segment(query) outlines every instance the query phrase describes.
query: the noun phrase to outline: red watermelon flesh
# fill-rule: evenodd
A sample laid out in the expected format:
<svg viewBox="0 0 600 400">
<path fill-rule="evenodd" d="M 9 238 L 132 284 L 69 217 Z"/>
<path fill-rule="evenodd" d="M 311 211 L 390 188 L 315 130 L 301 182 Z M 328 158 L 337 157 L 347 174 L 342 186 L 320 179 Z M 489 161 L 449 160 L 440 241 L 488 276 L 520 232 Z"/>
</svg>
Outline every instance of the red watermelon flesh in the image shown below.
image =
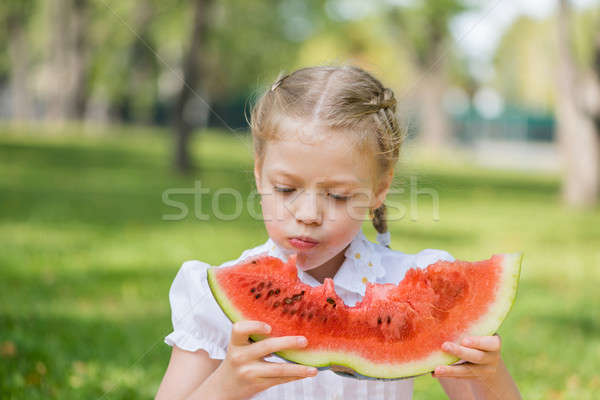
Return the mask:
<svg viewBox="0 0 600 400">
<path fill-rule="evenodd" d="M 208 281 L 215 298 L 227 316 L 234 322 L 241 320 L 260 320 L 272 326 L 271 336 L 305 335 L 309 344 L 304 350 L 286 350 L 276 354 L 290 361 L 319 367 L 344 366 L 364 376 L 389 379 L 413 376 L 433 370 L 437 365 L 453 363 L 457 358 L 441 351 L 440 346 L 446 341 L 458 342 L 462 337 L 469 335 L 489 335 L 495 333 L 511 307 L 515 297 L 520 270 L 521 254 L 497 254 L 487 260 L 475 262 L 459 261 L 440 261 L 423 269 L 409 269 L 399 284 L 368 284 L 362 301 L 350 307 L 336 294 L 332 280 L 327 278 L 322 286 L 312 287 L 301 282 L 298 278 L 293 255 L 286 264 L 276 257 L 263 256 L 252 258 L 233 266 L 209 269 Z M 264 337 L 257 336 L 252 339 L 259 340 Z"/>
</svg>

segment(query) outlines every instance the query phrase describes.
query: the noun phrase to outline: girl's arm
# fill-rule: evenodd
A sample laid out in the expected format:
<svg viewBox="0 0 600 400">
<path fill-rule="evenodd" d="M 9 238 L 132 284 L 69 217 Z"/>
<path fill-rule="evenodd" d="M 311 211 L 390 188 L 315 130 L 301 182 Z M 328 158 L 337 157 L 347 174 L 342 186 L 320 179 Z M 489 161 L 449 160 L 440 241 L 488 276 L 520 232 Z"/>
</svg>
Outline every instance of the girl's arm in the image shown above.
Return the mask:
<svg viewBox="0 0 600 400">
<path fill-rule="evenodd" d="M 264 357 L 279 350 L 303 348 L 307 345 L 305 337 L 288 336 L 268 338 L 255 343 L 249 343 L 249 336 L 253 334 L 268 335 L 271 329 L 268 325 L 258 321 L 241 321 L 233 324 L 227 353 L 224 361 L 211 359 L 206 351 L 189 352 L 173 347 L 172 357 L 155 399 L 184 400 L 198 400 L 202 399 L 221 400 L 237 400 L 246 399 L 273 386 L 317 375 L 317 369 L 300 365 L 284 363 L 273 363 L 264 361 Z"/>
<path fill-rule="evenodd" d="M 454 400 L 477 400 L 473 393 L 471 386 L 469 382 L 463 379 L 451 378 L 437 378 L 440 384 L 444 390 L 449 399 Z"/>
<path fill-rule="evenodd" d="M 483 380 L 474 378 L 470 379 L 450 378 L 438 378 L 439 382 L 450 400 L 487 400 L 522 399 L 516 385 L 502 361 L 500 361 L 499 369 L 492 380 Z"/>
<path fill-rule="evenodd" d="M 517 386 L 506 367 L 500 355 L 501 340 L 498 335 L 492 336 L 476 336 L 463 339 L 462 345 L 447 342 L 441 349 L 458 357 L 467 362 L 458 365 L 444 366 L 437 367 L 433 374 L 435 378 L 440 378 L 440 383 L 451 400 L 521 400 L 521 396 Z"/>
<path fill-rule="evenodd" d="M 173 344 L 171 356 L 167 369 L 154 400 L 171 399 L 183 399 L 200 386 L 213 371 L 215 371 L 221 362 L 221 360 L 211 359 L 206 351 L 200 350 L 193 352 L 183 350 Z"/>
</svg>

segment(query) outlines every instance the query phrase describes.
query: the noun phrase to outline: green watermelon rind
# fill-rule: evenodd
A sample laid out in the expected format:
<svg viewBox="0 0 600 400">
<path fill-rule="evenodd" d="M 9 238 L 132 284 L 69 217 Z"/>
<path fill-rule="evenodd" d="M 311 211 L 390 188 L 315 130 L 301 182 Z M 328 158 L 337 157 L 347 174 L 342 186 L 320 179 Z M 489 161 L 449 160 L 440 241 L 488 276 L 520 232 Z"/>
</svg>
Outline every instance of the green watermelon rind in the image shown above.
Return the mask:
<svg viewBox="0 0 600 400">
<path fill-rule="evenodd" d="M 452 364 L 460 359 L 441 350 L 432 353 L 425 359 L 401 363 L 397 365 L 391 364 L 374 363 L 358 355 L 349 353 L 322 351 L 289 349 L 274 353 L 291 362 L 318 367 L 330 367 L 338 365 L 349 368 L 366 377 L 389 379 L 400 379 L 428 373 L 434 370 L 436 366 Z M 512 308 L 516 297 L 522 262 L 522 253 L 498 254 L 503 257 L 503 275 L 500 280 L 501 284 L 497 292 L 497 300 L 492 304 L 491 309 L 459 337 L 455 338 L 454 342 L 459 342 L 465 336 L 486 336 L 495 334 Z M 216 281 L 215 271 L 219 268 L 209 268 L 207 272 L 208 283 L 215 299 L 229 319 L 234 323 L 246 319 L 237 310 L 229 300 Z M 268 337 L 263 335 L 250 335 L 251 339 L 257 341 Z"/>
</svg>

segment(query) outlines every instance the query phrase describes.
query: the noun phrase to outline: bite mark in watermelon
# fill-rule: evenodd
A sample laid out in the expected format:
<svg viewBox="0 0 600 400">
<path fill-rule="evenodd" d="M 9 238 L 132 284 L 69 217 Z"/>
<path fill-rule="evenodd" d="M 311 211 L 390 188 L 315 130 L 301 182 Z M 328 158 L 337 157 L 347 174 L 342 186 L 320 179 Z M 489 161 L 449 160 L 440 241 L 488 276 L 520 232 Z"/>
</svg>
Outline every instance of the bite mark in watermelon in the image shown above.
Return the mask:
<svg viewBox="0 0 600 400">
<path fill-rule="evenodd" d="M 271 336 L 304 335 L 308 341 L 308 346 L 301 350 L 285 350 L 275 354 L 289 361 L 317 367 L 345 366 L 344 370 L 368 377 L 387 379 L 396 379 L 414 376 L 432 371 L 436 366 L 456 362 L 457 358 L 440 350 L 445 341 L 459 342 L 465 336 L 494 334 L 508 313 L 515 299 L 519 279 L 522 253 L 493 255 L 489 260 L 471 262 L 458 260 L 453 262 L 439 261 L 423 269 L 409 269 L 399 284 L 368 284 L 362 301 L 350 307 L 336 294 L 332 280 L 326 278 L 323 285 L 312 287 L 301 282 L 297 275 L 294 255 L 285 263 L 276 257 L 264 256 L 251 258 L 232 266 L 208 269 L 208 282 L 215 299 L 232 322 L 243 320 L 260 320 L 272 326 Z M 252 340 L 262 340 L 265 336 L 253 335 Z"/>
</svg>

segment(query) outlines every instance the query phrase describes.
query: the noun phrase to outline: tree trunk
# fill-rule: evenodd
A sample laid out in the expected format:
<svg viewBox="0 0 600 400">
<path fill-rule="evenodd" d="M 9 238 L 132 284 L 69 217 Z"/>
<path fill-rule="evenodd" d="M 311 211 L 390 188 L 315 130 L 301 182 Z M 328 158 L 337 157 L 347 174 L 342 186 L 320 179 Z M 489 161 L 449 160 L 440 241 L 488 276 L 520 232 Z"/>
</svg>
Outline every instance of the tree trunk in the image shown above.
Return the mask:
<svg viewBox="0 0 600 400">
<path fill-rule="evenodd" d="M 556 106 L 558 142 L 564 165 L 562 193 L 563 201 L 570 206 L 581 207 L 591 207 L 597 203 L 600 190 L 600 136 L 596 130 L 593 117 L 583 109 L 579 99 L 581 92 L 579 88 L 580 79 L 578 70 L 571 45 L 570 6 L 568 0 L 559 0 L 558 23 L 558 50 L 559 58 L 557 68 L 557 97 Z"/>
<path fill-rule="evenodd" d="M 88 13 L 88 0 L 53 0 L 51 10 L 51 34 L 52 40 L 51 47 L 53 55 L 51 60 L 52 70 L 52 78 L 50 94 L 48 115 L 50 119 L 61 121 L 69 119 L 81 119 L 84 115 L 88 97 L 87 89 L 88 67 L 87 40 L 87 30 L 89 22 Z"/>
<path fill-rule="evenodd" d="M 71 72 L 69 90 L 66 106 L 66 114 L 68 119 L 82 119 L 85 114 L 88 97 L 88 89 L 87 85 L 88 75 L 87 28 L 89 23 L 88 12 L 88 0 L 73 0 L 71 11 L 71 30 L 70 59 Z"/>
<path fill-rule="evenodd" d="M 151 124 L 153 120 L 154 105 L 157 97 L 157 81 L 159 70 L 155 53 L 150 49 L 155 47 L 151 33 L 152 22 L 155 13 L 153 1 L 149 0 L 137 0 L 134 12 L 134 28 L 137 34 L 140 39 L 133 42 L 129 50 L 129 84 L 125 95 L 125 99 L 131 110 L 131 115 L 134 120 L 139 121 L 144 124 Z"/>
<path fill-rule="evenodd" d="M 197 96 L 199 85 L 206 79 L 202 61 L 203 53 L 205 49 L 206 37 L 208 22 L 208 13 L 211 0 L 195 0 L 193 3 L 194 10 L 193 23 L 187 49 L 184 55 L 182 68 L 183 70 L 183 80 L 181 90 L 176 103 L 174 113 L 175 145 L 175 166 L 176 170 L 182 173 L 189 173 L 193 168 L 189 153 L 189 141 L 193 126 L 190 120 L 190 112 L 189 108 L 194 96 Z"/>
<path fill-rule="evenodd" d="M 69 14 L 69 4 L 68 0 L 54 0 L 50 2 L 50 38 L 51 38 L 49 59 L 50 65 L 49 92 L 47 117 L 52 120 L 61 121 L 66 118 L 67 87 L 66 83 L 69 75 L 68 64 L 68 58 Z"/>
<path fill-rule="evenodd" d="M 12 103 L 12 118 L 16 121 L 26 121 L 32 117 L 32 104 L 28 82 L 29 71 L 28 64 L 29 54 L 24 19 L 16 15 L 8 19 L 7 23 L 8 41 L 8 46 L 10 61 L 10 83 Z"/>
<path fill-rule="evenodd" d="M 427 150 L 435 154 L 439 152 L 441 148 L 448 145 L 450 129 L 448 118 L 443 107 L 443 97 L 446 84 L 444 72 L 443 68 L 434 68 L 423 73 L 423 78 L 420 93 L 420 109 L 420 126 L 421 142 L 425 145 Z"/>
</svg>

